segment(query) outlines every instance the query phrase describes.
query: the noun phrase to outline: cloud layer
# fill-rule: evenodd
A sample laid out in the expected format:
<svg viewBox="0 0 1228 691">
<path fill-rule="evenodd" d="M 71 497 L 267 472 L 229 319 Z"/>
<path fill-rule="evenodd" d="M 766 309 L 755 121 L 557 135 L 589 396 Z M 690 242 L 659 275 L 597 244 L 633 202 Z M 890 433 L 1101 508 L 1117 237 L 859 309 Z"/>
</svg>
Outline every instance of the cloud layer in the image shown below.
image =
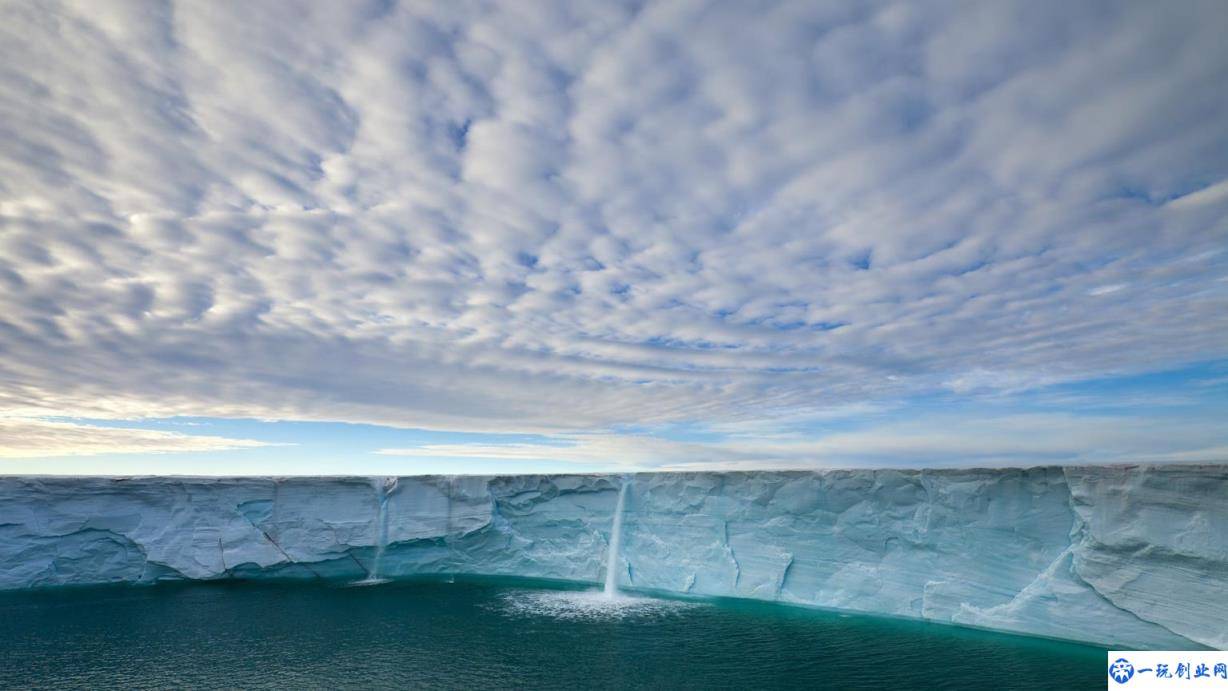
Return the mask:
<svg viewBox="0 0 1228 691">
<path fill-rule="evenodd" d="M 758 469 L 800 469 L 818 467 L 924 467 L 1074 465 L 1113 462 L 1216 462 L 1228 459 L 1228 445 L 1222 430 L 1202 419 L 1160 419 L 1015 413 L 1006 415 L 934 415 L 904 422 L 893 422 L 857 430 L 832 433 L 824 436 L 737 434 L 713 441 L 682 441 L 644 435 L 566 435 L 540 442 L 431 444 L 377 450 L 379 455 L 438 460 L 544 461 L 619 467 L 629 470 Z"/>
<path fill-rule="evenodd" d="M 115 1 L 0 4 L 0 408 L 8 414 L 124 417 L 179 414 L 337 420 L 472 430 L 573 431 L 676 421 L 737 422 L 946 390 L 968 395 L 1228 358 L 1228 15 L 1222 2 L 856 3 L 637 2 L 431 3 L 361 2 L 164 3 Z"/>
<path fill-rule="evenodd" d="M 7 459 L 33 458 L 51 456 L 90 456 L 102 454 L 137 454 L 187 452 L 211 452 L 269 446 L 266 442 L 197 434 L 191 435 L 165 431 L 103 426 L 35 419 L 0 417 L 0 458 Z"/>
</svg>

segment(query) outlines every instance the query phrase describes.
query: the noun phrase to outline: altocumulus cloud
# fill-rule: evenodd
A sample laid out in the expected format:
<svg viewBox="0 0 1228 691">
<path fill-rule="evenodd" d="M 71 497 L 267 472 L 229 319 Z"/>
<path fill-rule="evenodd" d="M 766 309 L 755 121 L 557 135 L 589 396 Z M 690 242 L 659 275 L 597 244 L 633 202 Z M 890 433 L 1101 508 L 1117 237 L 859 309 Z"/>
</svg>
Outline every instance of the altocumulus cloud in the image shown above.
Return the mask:
<svg viewBox="0 0 1228 691">
<path fill-rule="evenodd" d="M 353 421 L 432 428 L 569 433 L 683 421 L 728 424 L 931 393 L 1010 390 L 1228 358 L 1228 12 L 1222 2 L 815 3 L 727 2 L 49 2 L 0 4 L 0 408 L 9 416 L 139 417 L 183 414 Z M 729 449 L 731 462 L 772 454 Z"/>
</svg>

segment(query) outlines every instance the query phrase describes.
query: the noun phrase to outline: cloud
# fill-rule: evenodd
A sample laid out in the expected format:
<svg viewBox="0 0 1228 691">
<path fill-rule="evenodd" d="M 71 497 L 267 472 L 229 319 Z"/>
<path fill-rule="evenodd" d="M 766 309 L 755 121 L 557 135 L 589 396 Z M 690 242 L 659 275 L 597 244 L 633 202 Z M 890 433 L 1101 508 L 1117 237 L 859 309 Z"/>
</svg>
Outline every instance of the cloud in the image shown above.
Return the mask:
<svg viewBox="0 0 1228 691">
<path fill-rule="evenodd" d="M 740 458 L 736 452 L 727 451 L 717 445 L 687 443 L 644 436 L 603 434 L 567 436 L 552 438 L 542 442 L 427 444 L 413 447 L 380 449 L 374 452 L 379 455 L 450 461 L 458 461 L 478 459 L 504 461 L 546 461 L 642 470 L 656 469 L 674 462 L 683 462 L 701 457 L 706 464 Z"/>
<path fill-rule="evenodd" d="M 477 459 L 503 461 L 545 461 L 624 468 L 628 471 L 710 469 L 800 469 L 820 467 L 921 467 L 1004 466 L 1171 461 L 1220 462 L 1227 458 L 1224 433 L 1203 419 L 1039 413 L 999 414 L 927 414 L 904 421 L 885 422 L 854 430 L 821 434 L 765 437 L 756 433 L 727 436 L 713 441 L 693 442 L 643 435 L 590 434 L 561 436 L 536 442 L 429 444 L 414 447 L 380 449 L 376 454 L 453 462 Z"/>
<path fill-rule="evenodd" d="M 1183 195 L 1168 202 L 1169 206 L 1175 208 L 1190 208 L 1205 205 L 1211 205 L 1228 199 L 1228 178 L 1211 185 Z"/>
<path fill-rule="evenodd" d="M 192 435 L 154 430 L 111 427 L 24 418 L 0 417 L 0 458 L 30 458 L 98 455 L 103 454 L 154 454 L 184 452 L 206 452 L 261 447 L 271 444 L 249 439 L 235 439 L 205 435 Z"/>
<path fill-rule="evenodd" d="M 544 2 L 531 4 L 51 2 L 0 7 L 0 346 L 0 409 L 13 416 L 70 415 L 120 418 L 176 414 L 334 420 L 449 429 L 566 432 L 695 420 L 728 425 L 952 389 L 963 393 L 1075 380 L 1228 357 L 1228 199 L 1220 191 L 1227 176 L 1228 48 L 1222 39 L 1223 5 L 1213 1 L 1181 3 L 872 3 L 838 9 L 818 3 Z"/>
</svg>

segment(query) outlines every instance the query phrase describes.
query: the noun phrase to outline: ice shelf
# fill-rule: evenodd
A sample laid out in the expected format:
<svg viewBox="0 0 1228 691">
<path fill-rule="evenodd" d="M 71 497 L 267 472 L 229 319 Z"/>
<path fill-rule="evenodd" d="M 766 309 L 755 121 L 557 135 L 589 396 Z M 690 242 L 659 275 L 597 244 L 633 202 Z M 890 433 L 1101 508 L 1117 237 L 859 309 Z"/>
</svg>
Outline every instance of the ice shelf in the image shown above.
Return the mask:
<svg viewBox="0 0 1228 691">
<path fill-rule="evenodd" d="M 760 599 L 932 620 L 1121 646 L 1228 648 L 1228 465 L 1155 465 L 1066 468 L 635 474 L 625 501 L 619 574 L 621 588 Z M 114 478 L 0 477 L 0 589 L 176 579 L 285 578 L 360 580 L 377 572 L 382 579 L 427 574 L 488 574 L 601 583 L 622 475 L 523 475 L 377 478 Z"/>
</svg>

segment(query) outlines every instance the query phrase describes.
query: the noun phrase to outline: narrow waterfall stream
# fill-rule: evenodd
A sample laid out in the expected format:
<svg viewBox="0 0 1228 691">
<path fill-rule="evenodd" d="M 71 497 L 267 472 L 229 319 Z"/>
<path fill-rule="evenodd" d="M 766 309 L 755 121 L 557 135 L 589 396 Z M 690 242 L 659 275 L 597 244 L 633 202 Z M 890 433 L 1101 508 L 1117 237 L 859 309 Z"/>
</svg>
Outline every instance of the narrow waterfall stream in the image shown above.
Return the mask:
<svg viewBox="0 0 1228 691">
<path fill-rule="evenodd" d="M 372 565 L 366 578 L 357 584 L 378 584 L 388 580 L 380 577 L 380 569 L 384 554 L 387 545 L 389 532 L 387 504 L 390 496 L 397 486 L 398 479 L 394 477 L 384 477 L 380 478 L 372 478 L 372 484 L 377 493 L 376 544 L 376 549 Z"/>
<path fill-rule="evenodd" d="M 610 540 L 607 553 L 607 565 L 604 586 L 604 595 L 608 598 L 618 597 L 618 581 L 623 519 L 626 497 L 631 481 L 625 479 L 620 489 L 617 503 L 614 514 Z"/>
</svg>

